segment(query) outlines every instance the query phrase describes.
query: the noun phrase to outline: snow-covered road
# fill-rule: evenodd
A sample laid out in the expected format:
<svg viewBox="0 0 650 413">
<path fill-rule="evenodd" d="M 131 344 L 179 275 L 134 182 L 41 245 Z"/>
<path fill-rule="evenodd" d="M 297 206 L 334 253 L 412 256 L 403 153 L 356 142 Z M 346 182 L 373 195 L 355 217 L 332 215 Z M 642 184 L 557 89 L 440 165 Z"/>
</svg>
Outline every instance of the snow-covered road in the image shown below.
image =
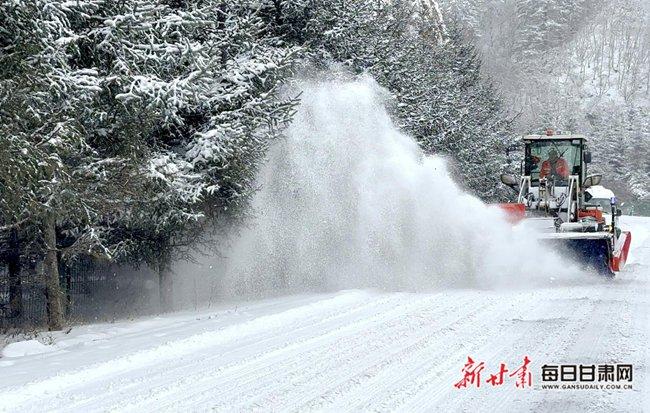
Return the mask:
<svg viewBox="0 0 650 413">
<path fill-rule="evenodd" d="M 627 269 L 614 280 L 579 285 L 504 291 L 450 290 L 432 294 L 386 293 L 367 291 L 343 291 L 335 294 L 286 297 L 193 313 L 188 312 L 130 322 L 75 327 L 69 334 L 54 335 L 51 346 L 32 349 L 47 353 L 0 358 L 0 411 L 267 411 L 517 411 L 650 411 L 650 382 L 648 374 L 648 314 L 650 307 L 650 218 L 626 218 L 624 224 L 634 231 L 633 251 Z M 551 390 L 541 388 L 541 366 L 545 364 L 622 364 L 634 364 L 633 389 Z M 515 388 L 515 378 L 506 377 L 502 386 L 492 386 L 484 381 L 504 363 L 513 372 L 526 356 L 531 360 L 532 387 Z M 457 388 L 453 385 L 462 378 L 461 369 L 469 357 L 485 364 L 480 387 Z"/>
</svg>

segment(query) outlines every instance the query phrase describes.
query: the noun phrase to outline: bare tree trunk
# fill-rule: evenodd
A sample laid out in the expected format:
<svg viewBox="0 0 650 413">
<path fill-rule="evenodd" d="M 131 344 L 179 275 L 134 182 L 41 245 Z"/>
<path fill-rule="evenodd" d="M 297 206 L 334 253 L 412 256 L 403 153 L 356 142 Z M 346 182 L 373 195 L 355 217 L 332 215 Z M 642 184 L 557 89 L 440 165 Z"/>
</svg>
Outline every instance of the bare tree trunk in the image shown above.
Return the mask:
<svg viewBox="0 0 650 413">
<path fill-rule="evenodd" d="M 10 316 L 14 324 L 18 324 L 22 315 L 22 288 L 20 274 L 21 270 L 20 255 L 20 249 L 18 232 L 15 228 L 11 230 L 9 241 L 9 251 L 8 263 L 9 291 L 9 306 Z"/>
<path fill-rule="evenodd" d="M 173 286 L 172 279 L 171 262 L 169 254 L 165 253 L 160 256 L 158 269 L 159 281 L 160 307 L 163 312 L 168 312 L 173 310 Z"/>
<path fill-rule="evenodd" d="M 47 302 L 47 306 L 48 326 L 49 330 L 60 330 L 63 325 L 63 309 L 61 301 L 62 297 L 62 293 L 60 285 L 58 265 L 58 257 L 56 247 L 56 234 L 55 221 L 53 216 L 49 215 L 45 220 L 43 229 L 46 252 L 43 267 L 43 271 L 45 278 Z"/>
</svg>

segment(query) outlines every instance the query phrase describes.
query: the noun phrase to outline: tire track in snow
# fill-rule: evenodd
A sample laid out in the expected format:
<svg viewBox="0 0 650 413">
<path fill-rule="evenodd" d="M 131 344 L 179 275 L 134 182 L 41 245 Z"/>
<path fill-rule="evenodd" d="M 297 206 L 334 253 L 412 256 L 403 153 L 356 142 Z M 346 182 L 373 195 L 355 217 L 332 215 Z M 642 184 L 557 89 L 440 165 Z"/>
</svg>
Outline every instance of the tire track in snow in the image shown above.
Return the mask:
<svg viewBox="0 0 650 413">
<path fill-rule="evenodd" d="M 273 299 L 259 302 L 238 303 L 235 309 L 222 306 L 209 311 L 203 309 L 198 316 L 188 312 L 155 317 L 151 319 L 142 319 L 131 322 L 103 323 L 76 327 L 80 330 L 86 330 L 84 334 L 71 340 L 67 338 L 57 341 L 57 345 L 64 344 L 58 351 L 41 355 L 37 358 L 24 361 L 24 370 L 35 369 L 44 377 L 57 375 L 61 365 L 67 366 L 68 370 L 80 370 L 91 364 L 104 362 L 113 358 L 126 356 L 133 351 L 115 344 L 121 342 L 139 341 L 143 338 L 191 335 L 196 335 L 197 322 L 209 321 L 211 330 L 228 327 L 236 322 L 242 323 L 266 314 L 272 310 L 277 313 L 293 308 L 314 303 L 314 296 L 288 297 L 285 303 Z M 11 371 L 0 377 L 0 388 L 5 387 L 3 383 L 25 384 L 23 376 L 15 371 Z M 98 336 L 90 342 L 83 340 L 83 336 Z M 161 343 L 151 342 L 148 348 L 156 347 Z M 51 365 L 58 366 L 52 371 L 47 371 Z M 82 360 L 87 364 L 80 364 Z M 88 363 L 89 358 L 93 363 Z"/>
<path fill-rule="evenodd" d="M 193 382 L 192 391 L 179 400 L 174 396 L 166 397 L 174 406 L 187 404 L 198 405 L 211 401 L 215 404 L 226 395 L 230 398 L 237 396 L 237 389 L 246 393 L 257 394 L 255 388 L 247 388 L 246 385 L 265 385 L 264 377 L 272 377 L 271 383 L 278 383 L 276 378 L 280 372 L 284 374 L 303 369 L 305 361 L 309 359 L 308 354 L 317 354 L 316 360 L 328 361 L 332 354 L 333 346 L 324 346 L 329 342 L 339 342 L 338 348 L 347 349 L 352 347 L 346 341 L 362 339 L 365 335 L 361 333 L 371 328 L 376 329 L 386 323 L 399 318 L 413 309 L 427 306 L 431 304 L 432 298 L 415 296 L 411 302 L 403 299 L 409 295 L 397 295 L 389 296 L 393 302 L 392 309 L 385 309 L 372 315 L 359 314 L 362 318 L 356 318 L 331 330 L 326 330 L 305 341 L 293 342 L 286 347 L 250 360 L 246 360 L 245 364 L 232 366 L 225 372 L 216 371 L 204 378 L 205 387 L 197 387 Z M 196 393 L 204 398 L 198 398 Z M 160 399 L 155 402 L 160 404 Z M 320 370 L 316 369 L 317 375 Z M 225 400 L 226 405 L 230 404 Z M 228 375 L 222 373 L 232 373 Z"/>
<path fill-rule="evenodd" d="M 500 363 L 504 362 L 510 370 L 509 374 L 521 365 L 524 355 L 531 359 L 530 369 L 533 374 L 533 385 L 537 384 L 535 380 L 541 361 L 545 359 L 544 352 L 551 346 L 563 338 L 567 330 L 571 331 L 576 325 L 580 324 L 589 311 L 583 307 L 572 309 L 572 318 L 565 317 L 565 313 L 557 311 L 557 307 L 550 301 L 534 302 L 535 307 L 513 319 L 504 319 L 499 323 L 501 340 L 496 340 L 493 336 L 472 349 L 475 360 L 485 362 L 486 368 L 483 373 L 483 381 L 488 376 L 497 372 Z M 506 382 L 501 386 L 493 388 L 484 382 L 480 389 L 469 388 L 465 389 L 456 389 L 451 385 L 461 378 L 460 369 L 467 355 L 461 351 L 452 356 L 458 361 L 455 366 L 451 364 L 444 366 L 442 376 L 428 372 L 422 376 L 417 391 L 409 398 L 399 403 L 400 409 L 419 411 L 424 411 L 423 406 L 442 406 L 449 410 L 478 411 L 515 411 L 519 408 L 512 405 L 523 398 L 529 397 L 536 391 L 529 388 L 520 390 L 514 386 L 514 378 L 506 378 Z"/>
<path fill-rule="evenodd" d="M 117 359 L 85 367 L 79 370 L 62 374 L 42 380 L 38 380 L 17 388 L 5 388 L 0 394 L 0 409 L 12 408 L 17 410 L 24 403 L 37 403 L 45 399 L 51 398 L 53 394 L 59 394 L 83 387 L 85 383 L 101 380 L 148 366 L 152 366 L 179 358 L 202 349 L 234 341 L 263 332 L 275 334 L 274 329 L 305 318 L 315 319 L 323 316 L 323 311 L 336 310 L 342 306 L 354 304 L 369 298 L 371 294 L 360 292 L 346 292 L 335 297 L 292 309 L 280 313 L 260 317 L 242 324 L 237 324 L 215 331 L 210 331 L 183 339 L 166 343 L 153 348 L 136 352 Z"/>
<path fill-rule="evenodd" d="M 497 324 L 490 327 L 490 320 L 506 312 L 510 308 L 519 306 L 526 300 L 526 296 L 512 296 L 508 306 L 495 297 L 491 297 L 492 303 L 496 308 L 492 311 L 479 311 L 479 317 L 465 320 L 453 329 L 452 340 L 442 340 L 438 342 L 431 340 L 424 341 L 417 352 L 397 365 L 382 370 L 367 383 L 361 383 L 362 387 L 355 392 L 349 392 L 348 396 L 337 400 L 333 405 L 313 403 L 307 407 L 311 409 L 322 408 L 335 411 L 347 407 L 358 411 L 379 410 L 391 411 L 398 408 L 402 411 L 400 404 L 418 392 L 421 386 L 417 381 L 424 375 L 429 374 L 439 387 L 451 387 L 455 380 L 452 376 L 446 382 L 440 378 L 442 372 L 454 370 L 453 365 L 455 359 L 465 360 L 466 356 L 480 343 L 485 342 L 500 328 Z M 481 332 L 477 337 L 473 335 L 477 330 Z M 465 338 L 473 336 L 474 341 Z"/>
<path fill-rule="evenodd" d="M 262 336 L 253 335 L 244 343 L 236 341 L 226 350 L 219 347 L 206 347 L 207 354 L 192 354 L 185 358 L 176 360 L 169 364 L 139 370 L 136 377 L 121 378 L 117 377 L 109 378 L 103 385 L 108 391 L 100 395 L 90 394 L 80 398 L 75 404 L 62 406 L 63 411 L 69 408 L 90 408 L 94 405 L 116 404 L 122 408 L 135 393 L 142 393 L 145 389 L 149 392 L 145 396 L 137 395 L 141 399 L 148 400 L 159 395 L 174 392 L 176 388 L 184 386 L 194 388 L 198 379 L 205 378 L 211 381 L 222 370 L 255 360 L 265 354 L 281 350 L 303 333 L 307 334 L 305 341 L 311 337 L 314 329 L 323 328 L 327 331 L 328 325 L 337 326 L 340 319 L 346 320 L 351 314 L 383 314 L 387 307 L 392 307 L 401 301 L 400 296 L 382 296 L 368 295 L 369 299 L 349 308 L 336 308 L 329 313 L 316 313 L 297 324 L 284 326 L 286 331 L 268 331 Z M 205 369 L 212 363 L 217 363 L 214 371 L 208 373 Z M 242 356 L 242 360 L 232 361 L 232 356 Z M 227 364 L 217 364 L 221 361 L 230 360 Z M 188 393 L 187 389 L 178 393 Z M 155 385 L 158 389 L 150 389 Z M 93 383 L 95 387 L 99 384 Z"/>
<path fill-rule="evenodd" d="M 417 344 L 427 336 L 438 336 L 448 330 L 454 325 L 480 311 L 484 306 L 473 308 L 466 312 L 460 311 L 470 300 L 456 302 L 453 306 L 433 309 L 426 307 L 421 311 L 405 313 L 381 328 L 363 331 L 356 336 L 350 336 L 329 346 L 310 358 L 309 363 L 282 376 L 280 380 L 276 379 L 270 387 L 266 387 L 264 393 L 230 406 L 237 410 L 246 411 L 267 406 L 271 401 L 275 401 L 274 407 L 283 411 L 290 411 L 317 397 L 327 397 L 329 390 L 351 380 L 355 381 L 367 375 L 368 370 L 387 363 L 387 359 L 403 358 L 409 356 Z M 227 400 L 215 406 L 217 409 L 229 407 Z M 427 333 L 429 325 L 435 328 L 435 333 Z M 423 333 L 413 338 L 413 331 Z M 315 365 L 311 360 L 322 362 Z M 281 367 L 278 372 L 283 372 Z M 439 325 L 434 322 L 443 323 Z"/>
</svg>

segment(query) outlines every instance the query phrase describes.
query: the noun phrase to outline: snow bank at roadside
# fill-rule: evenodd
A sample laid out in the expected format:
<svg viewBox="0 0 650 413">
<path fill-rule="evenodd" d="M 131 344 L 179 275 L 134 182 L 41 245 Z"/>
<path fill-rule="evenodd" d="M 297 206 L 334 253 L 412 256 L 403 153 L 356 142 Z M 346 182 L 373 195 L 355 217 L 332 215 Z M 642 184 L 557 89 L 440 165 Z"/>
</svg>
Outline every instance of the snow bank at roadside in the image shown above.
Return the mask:
<svg viewBox="0 0 650 413">
<path fill-rule="evenodd" d="M 36 340 L 25 340 L 27 341 L 22 341 L 11 343 L 4 347 L 0 353 L 2 357 L 11 358 L 40 354 L 48 353 L 58 350 L 53 346 L 44 344 Z"/>
</svg>

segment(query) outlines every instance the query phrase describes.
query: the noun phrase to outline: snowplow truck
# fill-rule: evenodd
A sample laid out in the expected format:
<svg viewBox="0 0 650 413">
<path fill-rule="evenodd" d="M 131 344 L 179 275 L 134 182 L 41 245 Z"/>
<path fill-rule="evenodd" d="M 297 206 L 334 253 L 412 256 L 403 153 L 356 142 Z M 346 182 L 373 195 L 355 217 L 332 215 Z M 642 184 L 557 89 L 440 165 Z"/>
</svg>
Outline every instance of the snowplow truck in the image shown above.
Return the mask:
<svg viewBox="0 0 650 413">
<path fill-rule="evenodd" d="M 585 135 L 557 134 L 548 129 L 545 134 L 524 136 L 524 159 L 521 163 L 521 174 L 519 178 L 506 174 L 501 175 L 501 182 L 518 192 L 517 203 L 499 204 L 511 221 L 524 226 L 525 230 L 533 231 L 538 238 L 554 244 L 555 248 L 601 274 L 613 276 L 625 265 L 632 238 L 630 232 L 622 231 L 618 224 L 621 214 L 616 197 L 610 197 L 609 211 L 605 211 L 602 203 L 590 204 L 589 188 L 600 184 L 603 175 L 589 175 L 587 165 L 592 162 Z M 603 215 L 611 212 L 611 218 L 606 220 Z"/>
</svg>

